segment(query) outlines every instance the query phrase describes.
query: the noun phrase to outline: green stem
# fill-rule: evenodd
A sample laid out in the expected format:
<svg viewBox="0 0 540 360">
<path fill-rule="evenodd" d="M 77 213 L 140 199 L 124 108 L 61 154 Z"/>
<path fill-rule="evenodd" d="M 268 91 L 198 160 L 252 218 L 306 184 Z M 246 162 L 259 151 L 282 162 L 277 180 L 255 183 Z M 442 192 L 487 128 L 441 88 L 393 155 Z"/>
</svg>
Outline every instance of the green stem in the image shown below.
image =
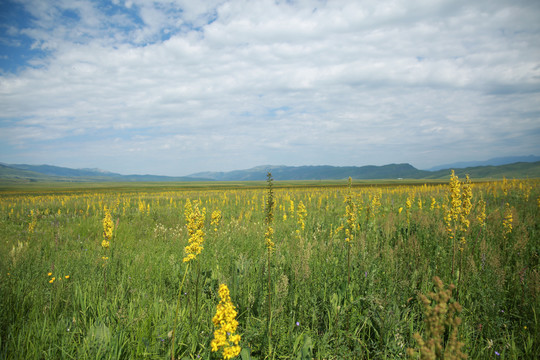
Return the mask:
<svg viewBox="0 0 540 360">
<path fill-rule="evenodd" d="M 347 255 L 348 279 L 347 287 L 349 287 L 350 283 L 350 255 L 351 247 L 350 243 L 351 242 L 347 243 Z"/>
<path fill-rule="evenodd" d="M 189 265 L 190 263 L 188 262 L 182 281 L 179 290 L 176 308 L 172 338 L 172 339 L 171 360 L 174 360 L 174 356 L 175 352 L 174 353 L 175 343 L 175 332 L 177 325 L 177 321 L 182 291 L 183 285 L 187 274 L 189 269 Z"/>
<path fill-rule="evenodd" d="M 198 317 L 198 297 L 199 293 L 198 289 L 200 276 L 200 264 L 197 260 L 197 271 L 196 284 L 195 303 L 195 308 L 193 312 L 195 313 L 197 319 Z"/>
<path fill-rule="evenodd" d="M 268 256 L 268 261 L 267 265 L 268 277 L 268 335 L 269 351 L 269 355 L 270 357 L 272 351 L 271 342 L 271 334 L 272 336 L 271 329 L 271 286 L 270 265 L 270 261 L 271 251 L 269 247 L 267 252 Z"/>
</svg>

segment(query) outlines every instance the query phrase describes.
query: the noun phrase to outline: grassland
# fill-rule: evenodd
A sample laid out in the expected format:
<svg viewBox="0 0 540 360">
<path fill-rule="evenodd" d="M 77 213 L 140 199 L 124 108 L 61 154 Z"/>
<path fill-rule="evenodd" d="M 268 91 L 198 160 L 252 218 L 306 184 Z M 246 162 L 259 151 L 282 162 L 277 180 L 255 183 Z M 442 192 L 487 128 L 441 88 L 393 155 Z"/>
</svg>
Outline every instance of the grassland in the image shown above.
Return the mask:
<svg viewBox="0 0 540 360">
<path fill-rule="evenodd" d="M 368 182 L 320 181 L 274 182 L 274 249 L 269 258 L 264 241 L 267 189 L 266 182 L 158 183 L 62 183 L 0 184 L 0 359 L 168 359 L 175 341 L 175 359 L 220 358 L 221 352 L 211 352 L 219 284 L 226 284 L 236 307 L 242 359 L 390 359 L 407 357 L 407 348 L 419 348 L 414 333 L 427 337 L 426 314 L 418 295 L 433 291 L 433 276 L 437 276 L 447 285 L 456 284 L 451 301 L 461 304 L 461 324 L 456 326 L 463 350 L 471 359 L 536 359 L 540 354 L 540 240 L 540 180 L 485 181 L 472 183 L 471 211 L 463 216 L 470 222 L 466 228 L 459 220 L 448 220 L 453 198 L 447 181 L 393 181 Z M 192 263 L 180 295 L 177 326 L 173 337 L 179 287 L 187 267 L 183 260 L 189 236 L 184 212 L 187 201 L 206 209 L 203 250 Z M 102 248 L 105 212 L 110 211 L 115 229 L 108 249 Z M 307 210 L 303 231 L 297 213 L 301 202 Z M 211 225 L 211 213 L 221 211 L 220 223 Z M 448 346 L 450 327 L 443 336 Z"/>
</svg>

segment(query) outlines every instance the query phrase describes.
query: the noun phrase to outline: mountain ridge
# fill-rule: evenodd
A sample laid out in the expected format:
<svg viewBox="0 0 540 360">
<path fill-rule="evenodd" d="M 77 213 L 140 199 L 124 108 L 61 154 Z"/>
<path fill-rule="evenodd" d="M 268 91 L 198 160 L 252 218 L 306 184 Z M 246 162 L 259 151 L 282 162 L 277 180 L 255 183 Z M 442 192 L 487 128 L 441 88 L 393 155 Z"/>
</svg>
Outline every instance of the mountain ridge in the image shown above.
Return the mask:
<svg viewBox="0 0 540 360">
<path fill-rule="evenodd" d="M 49 165 L 8 164 L 0 163 L 0 180 L 12 182 L 43 182 L 47 181 L 78 182 L 131 182 L 144 181 L 148 182 L 223 181 L 265 181 L 268 170 L 272 172 L 274 180 L 340 180 L 350 178 L 362 180 L 405 179 L 447 179 L 450 175 L 450 169 L 443 169 L 435 171 L 420 170 L 407 163 L 382 165 L 348 166 L 314 165 L 297 166 L 275 165 L 261 165 L 248 169 L 223 172 L 202 172 L 180 177 L 153 175 L 124 175 L 99 169 L 74 169 Z M 459 177 L 463 177 L 467 174 L 472 178 L 502 179 L 503 177 L 512 178 L 540 178 L 540 161 L 535 162 L 523 162 L 494 166 L 490 165 L 461 168 L 454 168 L 455 172 Z"/>
<path fill-rule="evenodd" d="M 424 170 L 431 171 L 435 171 L 454 168 L 462 168 L 484 166 L 494 166 L 505 165 L 520 162 L 536 162 L 540 161 L 540 156 L 530 155 L 525 156 L 512 156 L 491 158 L 487 160 L 479 161 L 470 161 L 458 162 L 440 165 L 435 166 Z"/>
<path fill-rule="evenodd" d="M 124 175 L 100 169 L 88 169 L 90 168 L 75 169 L 50 165 L 7 164 L 0 162 L 0 179 L 15 182 L 57 181 L 60 182 L 101 182 L 110 181 L 119 182 L 123 181 L 127 182 L 142 181 L 152 182 L 165 181 L 210 181 L 209 179 L 205 179 L 190 177 L 176 177 L 145 174 L 147 175 Z"/>
</svg>

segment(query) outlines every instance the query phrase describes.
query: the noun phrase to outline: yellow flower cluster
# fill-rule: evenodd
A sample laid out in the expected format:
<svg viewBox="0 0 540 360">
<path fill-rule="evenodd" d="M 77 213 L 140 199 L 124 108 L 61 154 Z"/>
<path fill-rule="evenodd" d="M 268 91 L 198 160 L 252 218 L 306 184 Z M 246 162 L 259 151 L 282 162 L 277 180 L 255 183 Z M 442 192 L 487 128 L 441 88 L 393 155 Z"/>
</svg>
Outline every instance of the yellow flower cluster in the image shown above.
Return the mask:
<svg viewBox="0 0 540 360">
<path fill-rule="evenodd" d="M 290 214 L 294 214 L 295 208 L 294 201 L 292 200 L 290 200 L 289 212 Z M 540 201 L 539 199 L 539 203 L 540 204 Z M 539 207 L 540 207 L 540 205 L 539 204 Z M 540 197 L 538 198 L 540 199 Z"/>
<path fill-rule="evenodd" d="M 461 188 L 459 180 L 455 174 L 453 169 L 451 172 L 450 183 L 449 182 L 451 201 L 451 206 L 447 209 L 450 213 L 451 217 L 454 221 L 458 221 L 461 210 L 462 201 L 461 200 Z"/>
<path fill-rule="evenodd" d="M 471 203 L 472 195 L 472 191 L 471 184 L 468 174 L 462 188 L 462 203 L 460 215 L 460 221 L 461 231 L 465 231 L 469 228 L 470 222 L 468 219 L 468 217 L 472 209 L 472 201 Z"/>
<path fill-rule="evenodd" d="M 461 212 L 461 185 L 457 176 L 455 174 L 452 169 L 449 186 L 450 198 L 450 203 L 445 207 L 446 211 L 444 219 L 447 227 L 447 231 L 449 235 L 450 239 L 454 239 L 457 226 Z"/>
<path fill-rule="evenodd" d="M 31 220 L 29 224 L 28 232 L 31 233 L 33 233 L 36 226 L 37 221 L 36 216 L 34 213 L 34 210 L 31 210 L 30 212 L 30 216 Z"/>
<path fill-rule="evenodd" d="M 265 243 L 268 249 L 273 250 L 275 245 L 273 241 L 273 236 L 274 232 L 273 228 L 269 225 L 268 225 L 265 232 Z"/>
<path fill-rule="evenodd" d="M 105 206 L 104 208 L 105 216 L 103 220 L 103 236 L 102 247 L 106 249 L 108 249 L 110 245 L 110 241 L 112 238 L 114 226 L 111 215 L 109 209 Z"/>
<path fill-rule="evenodd" d="M 217 232 L 217 227 L 218 227 L 222 217 L 221 211 L 217 210 L 215 211 L 213 211 L 211 215 L 211 225 L 215 226 L 214 227 L 214 231 Z"/>
<path fill-rule="evenodd" d="M 452 169 L 449 186 L 450 198 L 450 203 L 445 207 L 446 211 L 444 218 L 447 226 L 447 231 L 449 235 L 450 239 L 454 239 L 458 232 L 462 235 L 459 239 L 461 244 L 460 249 L 462 252 L 466 244 L 466 239 L 464 235 L 469 228 L 470 224 L 469 216 L 472 209 L 472 189 L 471 182 L 467 174 L 466 179 L 462 187 L 462 185 Z"/>
<path fill-rule="evenodd" d="M 272 226 L 274 217 L 274 210 L 275 204 L 273 188 L 273 179 L 270 172 L 267 174 L 268 194 L 265 206 L 265 217 L 266 229 L 264 237 L 265 237 L 265 243 L 268 251 L 273 251 L 275 245 L 273 239 L 274 230 Z"/>
<path fill-rule="evenodd" d="M 47 274 L 50 278 L 48 282 L 52 284 L 56 279 L 56 277 L 50 277 L 54 274 L 51 272 L 50 272 Z M 70 276 L 69 275 L 65 275 L 64 277 L 66 280 L 70 278 Z M 61 275 L 58 279 L 58 280 L 62 280 L 62 276 Z"/>
<path fill-rule="evenodd" d="M 379 188 L 379 193 L 373 195 L 371 202 L 372 211 L 373 215 L 376 215 L 378 211 L 378 210 L 381 206 L 381 202 L 380 201 L 382 194 Z"/>
<path fill-rule="evenodd" d="M 223 359 L 232 359 L 240 353 L 241 349 L 238 345 L 241 339 L 240 335 L 235 334 L 238 325 L 238 321 L 236 319 L 237 312 L 231 300 L 229 289 L 225 284 L 220 284 L 219 293 L 221 299 L 217 307 L 216 313 L 212 320 L 216 328 L 214 332 L 214 338 L 211 342 L 211 347 L 213 352 L 222 350 Z"/>
<path fill-rule="evenodd" d="M 479 208 L 479 213 L 477 217 L 477 219 L 480 225 L 485 225 L 486 215 L 486 203 L 484 200 L 480 200 L 477 205 Z"/>
<path fill-rule="evenodd" d="M 471 184 L 468 174 L 464 183 L 462 187 L 461 210 L 459 216 L 459 223 L 460 231 L 464 234 L 469 228 L 470 222 L 469 218 L 468 218 L 472 208 L 472 203 L 471 201 L 472 197 L 472 193 Z M 465 248 L 466 242 L 465 236 L 462 235 L 460 239 L 461 246 L 459 247 L 462 252 Z"/>
<path fill-rule="evenodd" d="M 301 200 L 299 204 L 298 203 L 297 214 L 298 224 L 299 224 L 302 231 L 304 231 L 305 227 L 305 219 L 307 215 L 307 211 L 305 206 Z"/>
<path fill-rule="evenodd" d="M 410 223 L 410 210 L 412 206 L 412 202 L 410 197 L 407 197 L 406 202 L 406 211 L 407 225 L 411 224 Z"/>
<path fill-rule="evenodd" d="M 185 210 L 186 219 L 188 232 L 190 236 L 188 241 L 190 242 L 185 248 L 186 255 L 183 260 L 183 262 L 188 262 L 195 259 L 202 252 L 204 239 L 205 234 L 203 230 L 206 213 L 206 209 L 199 210 L 198 202 L 194 202 L 193 207 L 189 199 L 186 203 Z"/>
<path fill-rule="evenodd" d="M 435 198 L 433 197 L 431 197 L 431 201 L 430 210 L 434 210 L 437 206 L 437 202 Z"/>
<path fill-rule="evenodd" d="M 510 233 L 512 232 L 513 226 L 513 218 L 511 209 L 509 203 L 506 203 L 506 207 L 505 214 L 503 221 L 503 229 L 504 227 L 503 233 L 505 238 L 507 238 Z"/>
</svg>

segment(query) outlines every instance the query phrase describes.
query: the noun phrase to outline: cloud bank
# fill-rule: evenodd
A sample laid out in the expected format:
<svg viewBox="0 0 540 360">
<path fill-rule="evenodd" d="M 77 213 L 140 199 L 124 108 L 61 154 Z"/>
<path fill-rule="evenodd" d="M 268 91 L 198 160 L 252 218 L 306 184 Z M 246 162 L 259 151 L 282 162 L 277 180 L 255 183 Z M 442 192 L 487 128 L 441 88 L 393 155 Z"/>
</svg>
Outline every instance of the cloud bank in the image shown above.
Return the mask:
<svg viewBox="0 0 540 360">
<path fill-rule="evenodd" d="M 70 0 L 58 1 L 23 0 L 6 3 L 1 27 L 2 71 L 0 75 L 0 152 L 3 162 L 47 163 L 75 167 L 99 167 L 122 173 L 144 173 L 184 175 L 200 171 L 234 170 L 264 164 L 305 165 L 380 165 L 395 162 L 409 162 L 421 168 L 449 162 L 486 159 L 497 156 L 539 154 L 540 144 L 540 4 L 536 1 L 376 1 L 179 1 L 102 1 Z"/>
</svg>

